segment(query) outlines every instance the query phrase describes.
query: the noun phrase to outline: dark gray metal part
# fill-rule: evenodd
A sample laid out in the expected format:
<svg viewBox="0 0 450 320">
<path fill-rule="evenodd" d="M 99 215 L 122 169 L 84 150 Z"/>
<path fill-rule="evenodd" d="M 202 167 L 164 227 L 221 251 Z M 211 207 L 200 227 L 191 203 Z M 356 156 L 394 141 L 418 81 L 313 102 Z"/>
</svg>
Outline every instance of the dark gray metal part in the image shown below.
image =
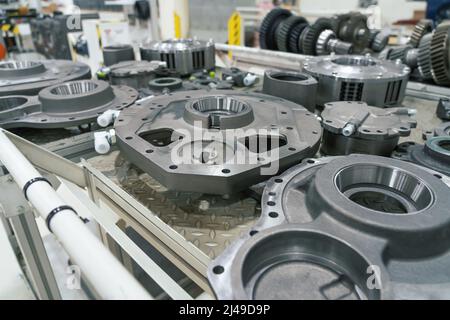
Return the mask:
<svg viewBox="0 0 450 320">
<path fill-rule="evenodd" d="M 192 39 L 172 39 L 174 40 L 154 41 L 143 44 L 140 49 L 141 55 L 141 59 L 149 61 L 158 60 L 166 62 L 169 69 L 177 72 L 184 76 L 200 70 L 210 70 L 215 68 L 215 47 L 213 41 L 203 41 Z"/>
<path fill-rule="evenodd" d="M 49 87 L 40 91 L 39 96 L 9 96 L 0 98 L 0 126 L 7 129 L 12 128 L 64 128 L 76 126 L 83 124 L 94 122 L 98 115 L 110 109 L 121 110 L 133 104 L 137 100 L 138 96 L 137 91 L 129 87 L 123 86 L 110 86 L 107 82 L 92 80 L 79 80 Z"/>
<path fill-rule="evenodd" d="M 0 96 L 13 95 L 36 95 L 44 88 L 65 82 L 84 79 L 90 79 L 91 75 L 90 68 L 86 64 L 64 60 L 45 60 L 41 61 L 6 61 L 0 62 Z"/>
<path fill-rule="evenodd" d="M 403 100 L 410 71 L 409 67 L 400 63 L 378 60 L 368 55 L 364 56 L 342 55 L 309 58 L 304 64 L 304 71 L 316 78 L 318 82 L 317 105 L 322 106 L 329 102 L 338 101 L 363 101 L 372 106 L 383 107 L 394 107 L 400 105 Z"/>
<path fill-rule="evenodd" d="M 443 120 L 450 120 L 450 99 L 444 98 L 446 99 L 442 98 L 439 101 L 436 112 L 437 117 Z"/>
<path fill-rule="evenodd" d="M 442 173 L 446 175 L 450 176 L 450 135 L 442 136 L 431 137 L 426 141 L 424 146 L 413 142 L 405 142 L 399 145 L 392 154 L 392 158 L 412 162 L 419 165 Z"/>
<path fill-rule="evenodd" d="M 450 136 L 450 122 L 445 122 L 435 129 L 435 136 Z"/>
<path fill-rule="evenodd" d="M 156 78 L 158 72 L 165 70 L 165 64 L 160 61 L 125 61 L 113 65 L 109 67 L 109 75 L 110 81 L 112 85 L 125 85 L 137 89 L 146 88 L 150 80 Z"/>
<path fill-rule="evenodd" d="M 291 299 L 303 300 L 316 299 L 338 300 L 361 299 L 450 299 L 450 252 L 448 244 L 450 240 L 450 216 L 447 211 L 450 204 L 450 179 L 434 172 L 409 163 L 388 158 L 363 155 L 305 160 L 299 165 L 268 181 L 262 197 L 262 215 L 251 231 L 233 243 L 217 258 L 211 263 L 208 272 L 208 279 L 218 299 L 253 299 L 258 300 Z"/>
<path fill-rule="evenodd" d="M 417 122 L 410 117 L 408 108 L 395 108 L 383 109 L 369 106 L 365 103 L 361 102 L 334 102 L 332 103 L 327 103 L 324 110 L 321 115 L 324 132 L 321 151 L 327 155 L 346 155 L 355 153 L 385 156 L 389 156 L 397 145 L 400 137 L 410 136 L 411 128 L 416 128 Z"/>
<path fill-rule="evenodd" d="M 154 98 L 135 105 L 121 112 L 115 123 L 115 128 L 118 146 L 128 159 L 171 190 L 200 192 L 210 194 L 233 194 L 267 179 L 271 174 L 264 173 L 264 168 L 276 163 L 280 166 L 275 171 L 283 170 L 307 157 L 312 156 L 318 151 L 322 129 L 316 117 L 304 108 L 291 102 L 263 94 L 218 90 L 199 90 L 179 92 Z"/>
<path fill-rule="evenodd" d="M 126 61 L 131 61 L 135 60 L 135 55 L 134 51 L 133 46 L 129 45 L 114 45 L 110 46 L 103 47 L 103 60 L 105 66 L 111 66 L 118 63 Z"/>
<path fill-rule="evenodd" d="M 281 71 L 269 70 L 264 73 L 263 93 L 282 98 L 293 102 L 305 107 L 311 112 L 315 112 L 317 89 L 318 83 L 313 77 L 305 73 L 286 71 Z"/>
</svg>

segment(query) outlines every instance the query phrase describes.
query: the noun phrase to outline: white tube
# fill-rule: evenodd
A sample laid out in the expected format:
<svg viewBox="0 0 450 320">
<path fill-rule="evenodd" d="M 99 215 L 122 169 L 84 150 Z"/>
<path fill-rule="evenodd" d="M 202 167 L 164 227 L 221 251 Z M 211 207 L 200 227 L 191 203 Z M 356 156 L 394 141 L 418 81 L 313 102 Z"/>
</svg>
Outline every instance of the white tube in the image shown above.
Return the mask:
<svg viewBox="0 0 450 320">
<path fill-rule="evenodd" d="M 98 132 L 94 133 L 94 146 L 97 153 L 102 154 L 106 154 L 110 151 L 111 147 L 110 141 L 108 137 L 108 133 L 106 132 Z"/>
<path fill-rule="evenodd" d="M 106 248 L 89 230 L 73 211 L 64 210 L 54 216 L 50 226 L 54 234 L 67 252 L 71 259 L 82 271 L 83 275 L 92 286 L 102 299 L 152 299 L 149 294 Z M 41 176 L 25 157 L 9 139 L 0 128 L 0 161 L 8 170 L 21 189 L 31 179 Z M 27 194 L 29 201 L 41 216 L 45 220 L 52 210 L 65 204 L 51 186 L 45 182 L 35 182 L 28 187 Z"/>
<path fill-rule="evenodd" d="M 97 121 L 98 125 L 102 127 L 107 127 L 114 122 L 117 117 L 119 116 L 120 112 L 119 110 L 108 110 L 98 116 Z"/>
</svg>

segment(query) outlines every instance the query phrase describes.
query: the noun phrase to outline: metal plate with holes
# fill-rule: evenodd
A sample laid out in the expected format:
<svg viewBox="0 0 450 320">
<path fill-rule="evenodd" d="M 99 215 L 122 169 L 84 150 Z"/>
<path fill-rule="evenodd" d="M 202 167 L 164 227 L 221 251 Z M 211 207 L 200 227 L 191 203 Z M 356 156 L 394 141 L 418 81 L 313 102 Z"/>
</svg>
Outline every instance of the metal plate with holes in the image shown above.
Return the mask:
<svg viewBox="0 0 450 320">
<path fill-rule="evenodd" d="M 129 86 L 136 89 L 147 88 L 148 82 L 156 77 L 158 72 L 162 72 L 165 70 L 164 63 L 160 61 L 124 61 L 113 65 L 109 67 L 110 71 L 109 76 L 111 84 L 116 85 L 124 85 Z"/>
<path fill-rule="evenodd" d="M 94 122 L 98 115 L 110 109 L 121 110 L 135 102 L 138 97 L 137 91 L 129 87 L 121 86 L 110 86 L 107 82 L 91 80 L 80 80 L 56 85 L 46 88 L 40 91 L 38 96 L 14 96 L 0 97 L 0 126 L 4 128 L 21 128 L 25 127 L 34 128 L 64 128 Z"/>
<path fill-rule="evenodd" d="M 362 56 L 337 55 L 333 56 L 319 57 L 307 59 L 304 65 L 304 71 L 316 78 L 319 83 L 317 97 L 317 105 L 322 106 L 329 102 L 336 101 L 363 101 L 372 106 L 383 107 L 389 107 L 398 106 L 403 100 L 410 72 L 410 68 L 405 65 L 396 63 L 389 61 L 383 61 L 367 56 Z"/>
<path fill-rule="evenodd" d="M 423 166 L 450 176 L 450 136 L 446 136 L 442 136 L 432 137 L 426 140 L 425 145 L 417 144 L 414 142 L 405 142 L 397 146 L 391 156 L 396 159 L 407 161 Z"/>
<path fill-rule="evenodd" d="M 115 129 L 119 148 L 131 161 L 171 190 L 198 192 L 212 194 L 232 194 L 245 189 L 252 185 L 265 180 L 307 157 L 315 155 L 318 149 L 322 130 L 316 117 L 304 108 L 288 101 L 267 95 L 223 90 L 217 91 L 198 90 L 173 93 L 165 96 L 159 96 L 133 106 L 120 114 L 115 123 Z"/>
<path fill-rule="evenodd" d="M 11 95 L 36 95 L 41 90 L 47 87 L 69 81 L 84 79 L 90 79 L 91 75 L 90 68 L 86 65 L 82 63 L 74 62 L 63 60 L 46 60 L 44 61 L 8 61 L 0 62 L 0 96 Z"/>
<path fill-rule="evenodd" d="M 450 252 L 448 245 L 450 238 L 450 217 L 447 210 L 450 205 L 450 179 L 418 166 L 389 158 L 361 155 L 325 158 L 317 160 L 309 159 L 268 182 L 262 198 L 262 216 L 250 232 L 239 239 L 226 249 L 224 253 L 211 263 L 207 274 L 218 299 L 339 299 L 409 299 L 450 298 L 450 282 L 449 278 Z"/>
<path fill-rule="evenodd" d="M 401 136 L 405 137 L 410 135 L 411 129 L 416 127 L 416 121 L 410 117 L 410 110 L 406 108 L 393 108 L 385 109 L 369 106 L 365 103 L 361 102 L 333 102 L 325 104 L 325 108 L 321 115 L 324 132 L 323 141 L 321 151 L 327 155 L 345 155 L 355 153 L 389 156 L 397 145 Z"/>
</svg>

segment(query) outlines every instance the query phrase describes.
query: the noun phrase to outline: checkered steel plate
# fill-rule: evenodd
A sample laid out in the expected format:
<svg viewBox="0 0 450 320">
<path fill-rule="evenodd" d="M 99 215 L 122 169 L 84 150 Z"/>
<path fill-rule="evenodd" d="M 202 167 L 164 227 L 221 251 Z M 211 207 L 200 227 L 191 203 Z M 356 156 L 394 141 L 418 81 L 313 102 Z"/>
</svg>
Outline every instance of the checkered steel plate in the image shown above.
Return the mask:
<svg viewBox="0 0 450 320">
<path fill-rule="evenodd" d="M 206 195 L 195 193 L 169 191 L 150 176 L 123 159 L 117 150 L 109 155 L 91 158 L 89 162 L 136 199 L 148 208 L 163 221 L 212 259 L 219 255 L 230 243 L 244 232 L 249 232 L 252 226 L 258 219 L 260 215 L 260 206 L 259 202 L 250 197 L 250 193 L 242 193 L 226 198 L 220 196 Z"/>
</svg>

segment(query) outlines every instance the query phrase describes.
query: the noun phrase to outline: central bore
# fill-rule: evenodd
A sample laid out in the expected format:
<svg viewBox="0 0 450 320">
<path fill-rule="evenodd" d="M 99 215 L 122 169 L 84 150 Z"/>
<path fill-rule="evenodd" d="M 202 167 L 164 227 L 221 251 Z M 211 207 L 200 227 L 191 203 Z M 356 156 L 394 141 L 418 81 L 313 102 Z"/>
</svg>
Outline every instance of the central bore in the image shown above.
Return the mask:
<svg viewBox="0 0 450 320">
<path fill-rule="evenodd" d="M 271 75 L 272 78 L 277 80 L 289 82 L 295 82 L 308 80 L 308 79 L 306 76 L 298 75 L 285 74 L 281 73 L 279 74 L 275 74 Z"/>
<path fill-rule="evenodd" d="M 332 60 L 335 64 L 346 66 L 372 66 L 377 65 L 375 61 L 371 59 L 362 57 L 341 57 L 336 59 Z"/>
<path fill-rule="evenodd" d="M 20 69 L 26 69 L 38 66 L 41 64 L 37 62 L 27 61 L 9 61 L 0 64 L 0 68 L 3 69 L 17 70 Z"/>
<path fill-rule="evenodd" d="M 450 151 L 450 139 L 448 140 L 444 140 L 439 142 L 438 145 L 441 148 L 447 151 Z"/>
<path fill-rule="evenodd" d="M 71 95 L 77 95 L 94 91 L 98 86 L 96 83 L 87 81 L 79 81 L 77 82 L 67 83 L 56 87 L 51 90 L 51 93 L 55 95 L 62 95 L 66 96 Z"/>
<path fill-rule="evenodd" d="M 237 114 L 243 112 L 247 108 L 247 104 L 235 99 L 230 97 L 220 96 L 213 96 L 211 97 L 201 98 L 193 103 L 192 106 L 196 111 L 209 114 L 218 115 L 232 115 Z"/>
<path fill-rule="evenodd" d="M 340 171 L 335 178 L 335 184 L 338 190 L 345 195 L 348 199 L 357 204 L 364 207 L 375 211 L 392 214 L 409 214 L 423 210 L 429 206 L 433 200 L 432 192 L 424 182 L 411 174 L 397 168 L 387 167 L 369 164 L 356 164 L 348 167 Z"/>
</svg>

